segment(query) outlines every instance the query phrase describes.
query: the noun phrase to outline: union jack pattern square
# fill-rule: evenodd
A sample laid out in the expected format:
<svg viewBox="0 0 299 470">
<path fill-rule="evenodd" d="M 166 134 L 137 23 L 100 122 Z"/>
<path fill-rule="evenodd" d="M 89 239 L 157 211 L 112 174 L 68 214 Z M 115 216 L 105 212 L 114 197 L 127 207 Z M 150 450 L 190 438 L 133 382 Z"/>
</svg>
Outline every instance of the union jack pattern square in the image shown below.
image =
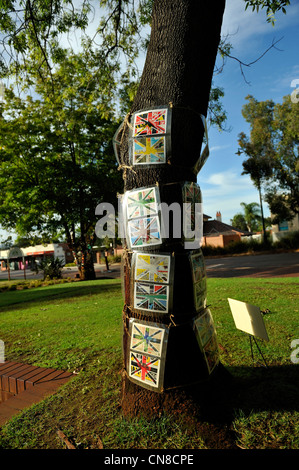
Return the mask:
<svg viewBox="0 0 299 470">
<path fill-rule="evenodd" d="M 140 189 L 126 192 L 125 197 L 127 213 L 128 220 L 129 219 L 141 217 L 148 216 L 158 213 L 158 206 L 157 187 L 152 187 L 150 188 Z"/>
<path fill-rule="evenodd" d="M 193 182 L 188 182 L 184 184 L 183 189 L 183 194 L 184 202 L 188 204 L 188 202 L 193 204 L 202 202 L 201 191 L 201 190 L 198 184 Z"/>
<path fill-rule="evenodd" d="M 196 214 L 201 215 L 201 206 L 202 200 L 200 187 L 196 183 L 190 182 L 184 184 L 183 189 L 183 202 L 185 206 L 184 231 L 185 234 L 188 234 L 189 231 L 195 231 Z"/>
<path fill-rule="evenodd" d="M 133 165 L 156 164 L 166 163 L 166 140 L 164 136 L 160 136 L 158 137 L 147 137 L 135 138 L 133 141 Z"/>
<path fill-rule="evenodd" d="M 213 319 L 211 313 L 209 309 L 205 309 L 204 312 L 197 316 L 194 321 L 194 327 L 196 334 L 197 337 L 202 348 L 204 348 L 204 347 L 210 339 L 215 333 L 215 329 Z"/>
<path fill-rule="evenodd" d="M 159 387 L 160 364 L 161 360 L 157 357 L 138 353 L 131 351 L 130 353 L 129 376 L 133 379 L 139 382 L 147 388 L 147 386 L 153 387 L 158 389 Z"/>
<path fill-rule="evenodd" d="M 219 352 L 216 334 L 215 333 L 204 347 L 204 354 L 209 373 L 210 375 L 212 372 L 219 362 Z"/>
<path fill-rule="evenodd" d="M 160 230 L 160 223 L 159 218 L 156 214 L 156 216 L 137 219 L 133 219 L 128 221 L 128 231 L 129 243 L 131 248 L 135 248 L 154 245 L 158 245 L 162 243 L 161 235 Z"/>
<path fill-rule="evenodd" d="M 206 269 L 203 255 L 201 251 L 197 252 L 194 252 L 190 254 L 191 265 L 192 269 L 193 282 L 195 283 L 201 280 L 206 274 Z"/>
<path fill-rule="evenodd" d="M 203 279 L 196 283 L 194 283 L 194 293 L 195 307 L 197 311 L 201 310 L 204 306 L 205 308 L 207 289 L 206 278 L 203 278 Z"/>
<path fill-rule="evenodd" d="M 144 310 L 161 313 L 168 313 L 169 286 L 165 285 L 147 283 L 135 282 L 134 295 L 134 308 Z"/>
<path fill-rule="evenodd" d="M 135 322 L 132 324 L 131 337 L 131 351 L 135 351 L 139 353 L 143 353 L 158 356 L 156 357 L 161 357 L 164 336 L 165 328 L 159 328 L 150 324 L 144 324 Z"/>
<path fill-rule="evenodd" d="M 153 110 L 143 111 L 134 115 L 134 128 L 133 133 L 134 137 L 139 136 L 157 135 L 166 133 L 167 125 L 167 108 L 163 109 L 159 109 Z"/>
<path fill-rule="evenodd" d="M 138 253 L 134 253 L 134 257 L 133 262 L 135 265 L 135 281 L 144 281 L 160 283 L 169 283 L 170 277 L 170 269 L 171 257 L 168 255 L 148 254 Z"/>
</svg>

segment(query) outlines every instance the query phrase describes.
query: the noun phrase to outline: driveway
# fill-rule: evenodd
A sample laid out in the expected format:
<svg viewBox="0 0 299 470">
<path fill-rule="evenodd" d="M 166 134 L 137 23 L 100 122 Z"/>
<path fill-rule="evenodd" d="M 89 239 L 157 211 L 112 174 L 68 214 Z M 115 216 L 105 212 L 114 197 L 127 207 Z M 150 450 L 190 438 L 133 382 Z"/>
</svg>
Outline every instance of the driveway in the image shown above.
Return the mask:
<svg viewBox="0 0 299 470">
<path fill-rule="evenodd" d="M 299 277 L 299 252 L 286 252 L 288 253 L 270 254 L 263 254 L 236 256 L 217 258 L 205 258 L 206 264 L 207 274 L 208 278 L 215 277 L 221 278 L 226 277 L 258 277 L 262 278 L 269 277 Z"/>
</svg>

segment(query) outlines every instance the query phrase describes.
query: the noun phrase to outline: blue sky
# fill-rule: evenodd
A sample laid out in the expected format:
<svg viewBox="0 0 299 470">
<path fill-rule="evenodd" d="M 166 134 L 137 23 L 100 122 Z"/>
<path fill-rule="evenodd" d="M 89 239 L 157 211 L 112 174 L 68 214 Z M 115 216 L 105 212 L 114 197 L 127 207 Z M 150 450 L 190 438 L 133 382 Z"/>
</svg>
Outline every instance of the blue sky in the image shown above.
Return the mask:
<svg viewBox="0 0 299 470">
<path fill-rule="evenodd" d="M 245 97 L 250 94 L 260 101 L 271 99 L 275 102 L 282 102 L 283 97 L 289 94 L 295 89 L 291 87 L 292 80 L 299 79 L 299 56 L 298 52 L 299 36 L 299 0 L 293 1 L 287 10 L 287 14 L 278 14 L 276 23 L 274 27 L 265 21 L 265 11 L 254 12 L 250 9 L 244 11 L 244 2 L 239 0 L 227 0 L 222 30 L 222 35 L 231 34 L 230 41 L 234 47 L 231 54 L 246 63 L 250 63 L 260 56 L 274 41 L 281 39 L 277 45 L 278 50 L 272 48 L 261 60 L 249 67 L 243 68 L 247 80 L 251 84 L 246 83 L 241 74 L 239 64 L 232 59 L 228 59 L 222 73 L 214 77 L 215 84 L 224 88 L 225 94 L 223 104 L 227 114 L 227 127 L 232 128 L 230 132 L 220 132 L 214 128 L 209 129 L 209 137 L 210 155 L 208 160 L 198 176 L 198 183 L 202 189 L 204 213 L 215 219 L 217 210 L 221 212 L 223 222 L 230 224 L 230 219 L 237 213 L 242 211 L 241 203 L 259 202 L 259 196 L 248 175 L 241 175 L 243 156 L 236 155 L 238 148 L 238 134 L 243 131 L 249 136 L 249 126 L 241 115 L 242 106 L 246 103 Z M 270 216 L 268 206 L 264 203 L 264 211 L 266 216 Z"/>
<path fill-rule="evenodd" d="M 227 127 L 232 128 L 230 132 L 220 132 L 213 128 L 209 128 L 209 137 L 210 155 L 205 165 L 198 175 L 198 182 L 202 190 L 204 213 L 215 219 L 217 210 L 221 212 L 223 222 L 230 224 L 230 219 L 238 212 L 242 211 L 240 203 L 259 202 L 258 194 L 248 175 L 241 175 L 243 157 L 235 155 L 238 149 L 238 134 L 242 131 L 249 135 L 249 128 L 241 114 L 241 108 L 246 102 L 245 97 L 250 94 L 260 101 L 270 99 L 276 102 L 282 102 L 283 97 L 295 90 L 291 86 L 292 80 L 299 79 L 299 56 L 298 52 L 299 36 L 299 0 L 293 0 L 288 8 L 286 15 L 278 13 L 275 27 L 266 22 L 265 11 L 253 12 L 249 9 L 245 12 L 243 0 L 226 0 L 226 9 L 222 29 L 222 35 L 231 34 L 230 41 L 233 46 L 232 55 L 247 63 L 254 61 L 275 41 L 280 39 L 276 49 L 271 49 L 261 60 L 249 67 L 244 67 L 245 78 L 250 84 L 246 83 L 241 74 L 239 64 L 232 59 L 228 59 L 222 73 L 214 77 L 215 84 L 224 88 L 225 94 L 223 104 L 227 114 Z M 0 239 L 6 237 L 8 233 L 0 229 Z M 266 203 L 264 207 L 265 215 L 270 215 Z"/>
</svg>

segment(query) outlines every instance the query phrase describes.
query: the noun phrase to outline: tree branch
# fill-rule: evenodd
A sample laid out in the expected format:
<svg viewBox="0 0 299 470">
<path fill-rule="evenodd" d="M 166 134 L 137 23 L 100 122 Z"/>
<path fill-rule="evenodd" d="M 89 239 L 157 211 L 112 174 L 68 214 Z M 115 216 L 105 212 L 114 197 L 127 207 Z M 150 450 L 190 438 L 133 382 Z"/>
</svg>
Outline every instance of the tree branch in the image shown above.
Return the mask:
<svg viewBox="0 0 299 470">
<path fill-rule="evenodd" d="M 227 54 L 227 57 L 237 61 L 238 62 L 240 67 L 241 73 L 244 79 L 247 84 L 250 84 L 246 78 L 243 69 L 243 67 L 249 67 L 257 62 L 261 59 L 273 48 L 277 50 L 278 50 L 282 51 L 276 47 L 276 44 L 282 40 L 283 38 L 283 37 L 276 41 L 272 41 L 272 44 L 256 59 L 251 62 L 247 63 L 246 63 L 242 61 L 236 57 L 229 54 Z"/>
</svg>

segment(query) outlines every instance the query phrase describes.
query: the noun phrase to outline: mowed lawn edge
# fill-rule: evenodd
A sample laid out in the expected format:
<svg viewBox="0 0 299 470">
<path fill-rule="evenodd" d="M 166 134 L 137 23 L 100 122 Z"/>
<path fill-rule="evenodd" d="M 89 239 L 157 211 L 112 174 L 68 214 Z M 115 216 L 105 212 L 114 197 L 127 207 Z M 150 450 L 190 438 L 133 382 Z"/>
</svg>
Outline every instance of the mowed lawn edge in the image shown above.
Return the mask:
<svg viewBox="0 0 299 470">
<path fill-rule="evenodd" d="M 77 448 L 97 448 L 99 439 L 105 448 L 173 448 L 177 449 L 190 448 L 200 449 L 229 447 L 233 445 L 243 448 L 298 448 L 298 380 L 297 365 L 291 362 L 291 341 L 299 337 L 298 326 L 298 278 L 252 279 L 208 279 L 208 305 L 211 311 L 217 331 L 221 361 L 236 380 L 228 391 L 215 391 L 214 420 L 205 419 L 204 423 L 189 425 L 184 417 L 174 424 L 170 417 L 162 415 L 151 420 L 139 419 L 128 422 L 122 418 L 120 404 L 122 357 L 121 347 L 123 299 L 120 280 L 98 280 L 74 285 L 66 284 L 6 293 L 6 305 L 0 308 L 0 338 L 5 342 L 7 359 L 24 361 L 39 366 L 65 368 L 76 371 L 75 377 L 52 397 L 22 412 L 0 430 L 0 448 L 65 448 L 54 430 L 59 427 L 74 441 Z M 268 369 L 260 365 L 259 351 L 255 351 L 255 362 L 251 357 L 247 335 L 236 329 L 228 305 L 227 297 L 255 304 L 269 311 L 263 316 L 270 339 L 269 343 L 259 343 L 269 365 Z M 215 412 L 220 423 L 215 427 Z M 212 435 L 219 438 L 210 440 Z"/>
</svg>

